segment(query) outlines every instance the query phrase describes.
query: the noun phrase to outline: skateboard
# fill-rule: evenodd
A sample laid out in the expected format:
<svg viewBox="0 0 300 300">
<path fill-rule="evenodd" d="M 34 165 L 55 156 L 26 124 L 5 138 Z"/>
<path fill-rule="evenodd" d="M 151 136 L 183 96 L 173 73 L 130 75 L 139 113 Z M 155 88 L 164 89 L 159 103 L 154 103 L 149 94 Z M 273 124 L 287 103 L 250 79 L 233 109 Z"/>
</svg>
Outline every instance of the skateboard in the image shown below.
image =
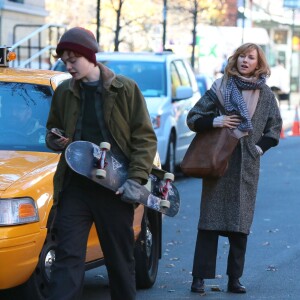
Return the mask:
<svg viewBox="0 0 300 300">
<path fill-rule="evenodd" d="M 115 192 L 119 189 L 126 180 L 129 163 L 125 156 L 117 155 L 110 148 L 110 144 L 106 142 L 102 142 L 99 146 L 87 141 L 75 141 L 67 146 L 65 153 L 66 162 L 73 171 L 84 176 L 97 183 Z M 174 175 L 166 172 L 161 180 L 157 175 L 150 174 L 147 184 L 142 186 L 140 197 L 138 201 L 135 201 L 151 209 L 155 210 L 168 216 L 173 217 L 178 213 L 180 205 L 180 197 L 177 189 L 172 182 L 174 179 Z"/>
</svg>

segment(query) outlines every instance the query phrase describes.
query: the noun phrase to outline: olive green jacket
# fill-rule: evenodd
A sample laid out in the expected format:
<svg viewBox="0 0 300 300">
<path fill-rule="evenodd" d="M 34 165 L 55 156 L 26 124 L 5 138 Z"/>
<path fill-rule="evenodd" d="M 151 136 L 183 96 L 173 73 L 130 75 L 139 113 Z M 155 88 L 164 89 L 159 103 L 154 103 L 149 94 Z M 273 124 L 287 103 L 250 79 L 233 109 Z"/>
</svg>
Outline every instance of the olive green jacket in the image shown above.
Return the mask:
<svg viewBox="0 0 300 300">
<path fill-rule="evenodd" d="M 128 178 L 138 178 L 145 182 L 151 170 L 157 148 L 157 141 L 144 98 L 135 82 L 123 76 L 117 76 L 109 69 L 105 65 L 99 64 L 103 86 L 102 95 L 104 120 L 107 127 L 116 142 L 125 155 L 129 160 Z M 80 115 L 81 106 L 80 93 L 80 83 L 71 78 L 61 83 L 55 91 L 52 101 L 47 123 L 47 129 L 58 128 L 64 131 L 67 138 L 72 142 L 75 132 L 76 124 Z M 54 201 L 58 200 L 59 193 L 62 191 L 67 167 L 64 155 L 61 155 L 54 178 Z M 49 136 L 46 136 L 46 142 L 48 147 L 55 151 L 49 142 Z"/>
</svg>

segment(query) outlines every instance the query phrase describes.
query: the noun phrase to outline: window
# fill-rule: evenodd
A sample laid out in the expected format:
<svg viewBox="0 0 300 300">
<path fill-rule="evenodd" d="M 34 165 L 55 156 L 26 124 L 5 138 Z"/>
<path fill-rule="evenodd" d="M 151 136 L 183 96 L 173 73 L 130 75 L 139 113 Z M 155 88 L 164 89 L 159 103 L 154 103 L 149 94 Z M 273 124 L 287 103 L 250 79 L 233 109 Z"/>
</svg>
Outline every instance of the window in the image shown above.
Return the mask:
<svg viewBox="0 0 300 300">
<path fill-rule="evenodd" d="M 176 98 L 176 91 L 177 89 L 181 84 L 179 75 L 174 63 L 172 63 L 171 66 L 171 76 L 172 92 L 172 97 L 173 99 Z"/>
<path fill-rule="evenodd" d="M 166 81 L 165 68 L 163 63 L 152 62 L 138 61 L 118 61 L 120 60 L 112 61 L 113 60 L 101 62 L 105 65 L 113 70 L 116 74 L 120 74 L 128 77 L 134 80 L 138 85 L 142 93 L 146 97 L 160 97 L 166 95 Z"/>
<path fill-rule="evenodd" d="M 183 61 L 181 60 L 175 60 L 171 65 L 171 71 L 172 91 L 172 97 L 173 99 L 176 98 L 176 89 L 180 86 L 184 86 L 191 87 L 191 84 L 189 75 L 185 65 Z"/>
<path fill-rule="evenodd" d="M 45 127 L 49 111 L 52 94 L 51 90 L 49 86 L 38 85 L 23 83 L 12 83 L 0 82 L 0 140 L 1 150 L 5 150 L 50 151 L 46 148 L 45 141 L 46 127 Z"/>
</svg>

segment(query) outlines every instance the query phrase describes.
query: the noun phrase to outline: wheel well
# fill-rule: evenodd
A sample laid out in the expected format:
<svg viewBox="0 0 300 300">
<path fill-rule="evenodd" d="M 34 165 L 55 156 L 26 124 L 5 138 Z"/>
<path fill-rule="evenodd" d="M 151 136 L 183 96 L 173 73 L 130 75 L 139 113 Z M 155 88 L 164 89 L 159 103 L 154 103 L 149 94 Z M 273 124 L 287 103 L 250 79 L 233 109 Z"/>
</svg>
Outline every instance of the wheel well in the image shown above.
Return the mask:
<svg viewBox="0 0 300 300">
<path fill-rule="evenodd" d="M 47 228 L 50 229 L 52 227 L 54 220 L 56 212 L 56 207 L 54 206 L 52 206 L 49 212 L 49 214 L 47 222 Z"/>
</svg>

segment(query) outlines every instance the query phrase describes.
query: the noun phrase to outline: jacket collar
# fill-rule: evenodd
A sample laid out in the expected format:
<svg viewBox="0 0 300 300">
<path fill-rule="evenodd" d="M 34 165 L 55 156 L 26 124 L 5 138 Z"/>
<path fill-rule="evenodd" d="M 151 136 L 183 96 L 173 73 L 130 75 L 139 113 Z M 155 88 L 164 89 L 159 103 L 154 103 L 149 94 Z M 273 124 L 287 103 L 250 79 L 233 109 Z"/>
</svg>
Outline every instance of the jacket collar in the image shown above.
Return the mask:
<svg viewBox="0 0 300 300">
<path fill-rule="evenodd" d="M 100 70 L 100 76 L 102 80 L 102 84 L 104 89 L 109 90 L 112 88 L 110 87 L 120 88 L 124 85 L 123 84 L 122 82 L 118 80 L 116 74 L 110 69 L 101 63 L 98 62 L 97 64 Z M 80 97 L 80 91 L 79 93 L 80 87 L 80 81 L 73 78 L 71 78 L 69 85 L 70 90 L 78 97 Z"/>
</svg>

